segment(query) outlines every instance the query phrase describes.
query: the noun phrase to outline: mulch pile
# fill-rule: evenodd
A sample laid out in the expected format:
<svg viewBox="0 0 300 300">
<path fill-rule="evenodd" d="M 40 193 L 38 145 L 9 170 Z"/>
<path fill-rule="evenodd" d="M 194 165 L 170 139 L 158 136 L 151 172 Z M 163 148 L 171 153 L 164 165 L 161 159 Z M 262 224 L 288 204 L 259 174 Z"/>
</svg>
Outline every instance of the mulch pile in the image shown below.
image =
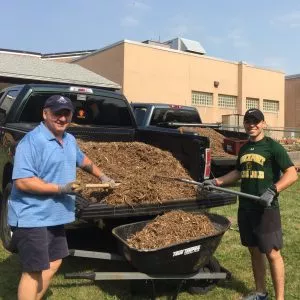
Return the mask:
<svg viewBox="0 0 300 300">
<path fill-rule="evenodd" d="M 223 146 L 224 140 L 224 136 L 213 129 L 211 128 L 191 127 L 181 127 L 177 129 L 182 133 L 185 132 L 190 132 L 197 133 L 202 136 L 208 137 L 210 141 L 210 147 L 212 152 L 212 156 L 232 157 L 232 155 L 226 152 L 225 151 Z"/>
<path fill-rule="evenodd" d="M 191 198 L 196 198 L 196 191 L 193 185 L 191 185 L 172 180 L 163 180 L 155 175 L 161 175 L 169 177 L 174 177 L 191 179 L 188 173 L 177 159 L 169 152 L 143 143 L 135 142 L 111 142 L 105 143 L 86 141 L 78 139 L 77 141 L 81 149 L 105 174 L 121 184 L 112 190 L 95 189 L 85 188 L 82 192 L 83 197 L 93 202 L 105 202 L 115 206 L 124 205 L 128 205 L 133 207 L 142 203 L 160 203 L 172 200 L 179 200 Z M 101 183 L 98 179 L 78 168 L 77 173 L 77 180 L 80 180 L 83 184 L 92 183 Z"/>
<path fill-rule="evenodd" d="M 155 218 L 155 219 L 146 225 L 143 229 L 127 239 L 128 244 L 132 247 L 138 249 L 155 249 L 160 248 L 190 240 L 196 239 L 205 236 L 212 235 L 217 232 L 213 224 L 207 216 L 203 214 L 199 215 L 185 212 L 180 210 L 171 211 Z"/>
</svg>

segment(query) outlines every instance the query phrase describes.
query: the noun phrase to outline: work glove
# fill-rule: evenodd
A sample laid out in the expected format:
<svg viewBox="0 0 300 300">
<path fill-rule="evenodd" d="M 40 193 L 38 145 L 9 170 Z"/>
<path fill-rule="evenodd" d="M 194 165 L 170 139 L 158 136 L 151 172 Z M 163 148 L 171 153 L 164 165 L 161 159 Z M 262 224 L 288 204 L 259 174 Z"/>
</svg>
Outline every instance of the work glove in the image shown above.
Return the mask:
<svg viewBox="0 0 300 300">
<path fill-rule="evenodd" d="M 262 206 L 266 207 L 270 207 L 272 202 L 273 202 L 275 195 L 276 197 L 276 192 L 274 191 L 270 188 L 269 188 L 260 196 L 260 199 L 258 201 Z"/>
<path fill-rule="evenodd" d="M 217 186 L 217 182 L 215 178 L 214 179 L 210 179 L 206 180 L 203 182 L 203 186 L 202 188 L 206 190 L 210 190 L 210 187 L 215 186 Z"/>
<path fill-rule="evenodd" d="M 101 173 L 103 174 L 99 176 L 99 178 L 102 184 L 103 183 L 107 183 L 111 186 L 109 187 L 112 188 L 116 187 L 116 182 L 111 178 L 107 176 L 103 173 Z"/>
<path fill-rule="evenodd" d="M 59 188 L 59 194 L 74 194 L 78 193 L 82 190 L 82 186 L 80 181 L 74 181 L 69 183 L 68 183 L 64 185 L 60 185 Z"/>
</svg>

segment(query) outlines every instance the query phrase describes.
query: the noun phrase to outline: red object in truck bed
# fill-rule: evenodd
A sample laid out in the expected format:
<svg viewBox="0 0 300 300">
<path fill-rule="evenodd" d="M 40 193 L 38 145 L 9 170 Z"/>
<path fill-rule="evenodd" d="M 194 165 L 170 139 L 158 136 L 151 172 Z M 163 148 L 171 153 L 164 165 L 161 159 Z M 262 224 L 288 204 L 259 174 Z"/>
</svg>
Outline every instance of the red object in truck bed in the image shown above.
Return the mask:
<svg viewBox="0 0 300 300">
<path fill-rule="evenodd" d="M 228 154 L 238 155 L 240 148 L 249 140 L 242 140 L 235 138 L 229 138 L 225 137 L 224 140 L 224 145 L 223 143 L 224 149 Z"/>
</svg>

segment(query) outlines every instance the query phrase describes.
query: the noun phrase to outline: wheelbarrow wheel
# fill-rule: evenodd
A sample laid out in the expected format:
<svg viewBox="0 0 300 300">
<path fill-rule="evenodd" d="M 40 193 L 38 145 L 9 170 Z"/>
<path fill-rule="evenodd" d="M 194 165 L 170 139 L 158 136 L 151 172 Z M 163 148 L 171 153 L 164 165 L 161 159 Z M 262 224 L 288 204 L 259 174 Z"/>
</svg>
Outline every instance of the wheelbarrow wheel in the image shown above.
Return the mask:
<svg viewBox="0 0 300 300">
<path fill-rule="evenodd" d="M 218 283 L 219 279 L 206 279 L 202 280 L 194 280 L 189 282 L 188 289 L 187 289 L 189 293 L 194 294 L 205 294 L 214 288 L 217 283 Z M 221 267 L 218 261 L 215 257 L 211 257 L 206 265 L 201 269 L 199 271 L 212 273 L 215 272 L 219 272 L 221 271 Z"/>
<path fill-rule="evenodd" d="M 155 284 L 154 280 L 132 280 L 130 283 L 130 291 L 131 295 L 136 297 L 139 298 L 155 299 L 156 297 L 156 291 Z"/>
<path fill-rule="evenodd" d="M 2 241 L 3 245 L 5 249 L 11 252 L 16 252 L 13 248 L 12 250 L 11 241 L 12 233 L 9 225 L 8 224 L 8 201 L 11 191 L 12 187 L 12 183 L 8 183 L 5 188 L 3 194 L 3 196 L 1 200 L 0 219 L 0 238 Z"/>
</svg>

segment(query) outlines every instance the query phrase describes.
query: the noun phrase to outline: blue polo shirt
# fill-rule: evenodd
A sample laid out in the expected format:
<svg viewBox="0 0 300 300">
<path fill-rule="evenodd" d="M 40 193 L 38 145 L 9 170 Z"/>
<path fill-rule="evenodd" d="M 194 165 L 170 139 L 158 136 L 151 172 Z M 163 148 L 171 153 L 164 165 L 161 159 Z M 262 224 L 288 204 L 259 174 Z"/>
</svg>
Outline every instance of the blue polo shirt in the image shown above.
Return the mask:
<svg viewBox="0 0 300 300">
<path fill-rule="evenodd" d="M 63 146 L 58 142 L 54 136 L 45 125 L 42 123 L 33 130 L 25 135 L 18 145 L 16 151 L 12 180 L 23 178 L 37 177 L 47 182 L 62 185 L 76 180 L 76 166 L 81 166 L 84 156 L 79 148 L 74 137 L 70 134 L 64 132 L 63 139 Z M 74 210 L 75 206 L 75 195 L 42 195 L 26 193 L 17 189 L 13 183 L 11 197 L 8 204 L 8 222 L 10 226 L 25 227 L 38 227 L 51 226 L 69 223 L 75 220 Z"/>
</svg>

